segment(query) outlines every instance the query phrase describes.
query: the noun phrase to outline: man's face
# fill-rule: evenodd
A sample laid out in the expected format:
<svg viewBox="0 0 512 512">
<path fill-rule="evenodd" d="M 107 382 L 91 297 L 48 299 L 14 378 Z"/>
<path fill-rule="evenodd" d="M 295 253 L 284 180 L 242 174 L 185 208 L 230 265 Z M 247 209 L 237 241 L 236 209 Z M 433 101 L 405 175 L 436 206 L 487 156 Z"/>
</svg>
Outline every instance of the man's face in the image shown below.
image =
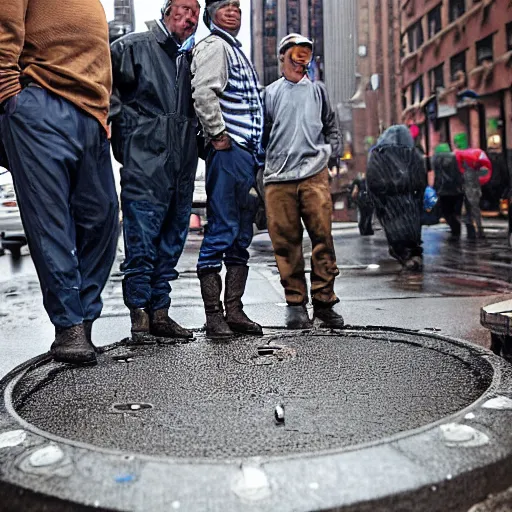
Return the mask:
<svg viewBox="0 0 512 512">
<path fill-rule="evenodd" d="M 169 31 L 182 43 L 189 37 L 194 34 L 197 29 L 200 11 L 200 7 L 197 0 L 173 0 L 172 4 L 164 17 L 164 21 Z"/>
<path fill-rule="evenodd" d="M 226 5 L 218 9 L 215 15 L 214 23 L 220 28 L 236 36 L 240 30 L 242 17 L 242 14 L 239 0 L 232 0 Z"/>
<path fill-rule="evenodd" d="M 297 83 L 301 81 L 307 72 L 307 67 L 311 61 L 312 53 L 309 47 L 295 45 L 288 49 L 282 57 L 281 55 L 282 72 L 283 76 L 290 82 Z"/>
</svg>

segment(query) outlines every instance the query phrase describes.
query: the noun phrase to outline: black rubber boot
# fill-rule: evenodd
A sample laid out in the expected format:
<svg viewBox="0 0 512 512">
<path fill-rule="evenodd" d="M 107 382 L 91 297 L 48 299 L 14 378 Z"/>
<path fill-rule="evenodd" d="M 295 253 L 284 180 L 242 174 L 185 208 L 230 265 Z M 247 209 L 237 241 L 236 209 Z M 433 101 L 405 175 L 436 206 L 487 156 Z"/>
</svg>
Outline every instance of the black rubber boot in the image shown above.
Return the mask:
<svg viewBox="0 0 512 512">
<path fill-rule="evenodd" d="M 182 327 L 169 317 L 168 309 L 161 309 L 151 313 L 150 320 L 150 334 L 163 339 L 177 339 L 184 340 L 193 338 L 193 332 Z M 163 341 L 159 339 L 158 342 Z"/>
<path fill-rule="evenodd" d="M 92 341 L 92 333 L 93 321 L 85 321 L 83 322 L 86 338 L 88 342 L 95 351 L 97 353 L 101 352 L 100 351 L 94 344 Z"/>
<path fill-rule="evenodd" d="M 200 281 L 201 290 L 206 316 L 206 335 L 211 338 L 227 338 L 235 335 L 226 322 L 224 317 L 222 304 L 220 299 L 222 288 L 222 280 L 218 272 L 197 273 Z"/>
<path fill-rule="evenodd" d="M 130 309 L 131 327 L 131 339 L 129 343 L 136 345 L 154 344 L 156 341 L 154 337 L 150 333 L 150 321 L 148 313 L 143 309 L 138 308 L 136 309 Z"/>
<path fill-rule="evenodd" d="M 54 360 L 58 362 L 80 365 L 93 365 L 97 363 L 95 350 L 87 340 L 83 324 L 65 328 L 56 328 L 56 333 L 55 340 L 51 347 L 50 352 Z"/>
<path fill-rule="evenodd" d="M 242 297 L 244 293 L 246 285 L 249 270 L 247 266 L 228 266 L 225 282 L 225 290 L 224 299 L 226 314 L 226 322 L 232 331 L 238 333 L 263 336 L 262 327 L 248 318 L 243 309 Z"/>
<path fill-rule="evenodd" d="M 328 305 L 320 304 L 316 303 L 318 304 L 314 304 L 314 318 L 321 321 L 320 328 L 324 328 L 339 329 L 344 327 L 344 319 L 339 313 L 335 312 L 333 308 L 334 304 Z"/>
<path fill-rule="evenodd" d="M 285 321 L 287 329 L 298 330 L 307 329 L 311 328 L 313 324 L 310 319 L 305 305 L 288 305 L 286 308 L 286 317 Z"/>
<path fill-rule="evenodd" d="M 472 240 L 473 241 L 477 239 L 477 233 L 475 227 L 471 224 L 466 224 L 467 238 L 468 240 Z"/>
<path fill-rule="evenodd" d="M 412 272 L 422 272 L 423 270 L 423 260 L 422 256 L 414 256 L 405 261 L 403 265 L 405 270 Z"/>
</svg>

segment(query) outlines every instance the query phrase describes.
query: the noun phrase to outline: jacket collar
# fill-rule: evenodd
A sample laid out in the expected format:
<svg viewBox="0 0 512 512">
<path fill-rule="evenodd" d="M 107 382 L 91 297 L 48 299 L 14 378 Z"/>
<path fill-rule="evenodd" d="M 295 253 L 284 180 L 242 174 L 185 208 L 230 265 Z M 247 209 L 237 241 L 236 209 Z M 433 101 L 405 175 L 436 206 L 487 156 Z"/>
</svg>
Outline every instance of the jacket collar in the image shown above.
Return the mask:
<svg viewBox="0 0 512 512">
<path fill-rule="evenodd" d="M 211 33 L 219 36 L 225 40 L 231 45 L 239 48 L 242 47 L 242 43 L 236 38 L 224 30 L 220 28 L 213 23 L 211 23 Z"/>
<path fill-rule="evenodd" d="M 152 32 L 156 39 L 159 44 L 161 45 L 168 55 L 174 58 L 178 53 L 180 46 L 175 40 L 164 25 L 160 22 L 156 20 L 146 22 L 147 29 Z"/>
</svg>

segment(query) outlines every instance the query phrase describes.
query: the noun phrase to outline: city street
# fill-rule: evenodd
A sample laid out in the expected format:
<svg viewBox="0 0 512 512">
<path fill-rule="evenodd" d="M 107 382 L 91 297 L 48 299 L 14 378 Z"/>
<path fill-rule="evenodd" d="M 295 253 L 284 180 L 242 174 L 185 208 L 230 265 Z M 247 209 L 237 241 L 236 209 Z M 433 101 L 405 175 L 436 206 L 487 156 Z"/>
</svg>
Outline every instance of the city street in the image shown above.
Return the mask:
<svg viewBox="0 0 512 512">
<path fill-rule="evenodd" d="M 379 229 L 374 237 L 361 237 L 355 224 L 334 224 L 334 238 L 341 275 L 336 282 L 336 291 L 341 300 L 338 310 L 343 313 L 346 323 L 354 326 L 377 325 L 414 329 L 426 329 L 469 341 L 482 346 L 489 346 L 489 332 L 480 326 L 480 307 L 512 297 L 512 254 L 506 245 L 506 221 L 488 220 L 486 224 L 487 241 L 474 244 L 463 239 L 457 244 L 449 244 L 446 225 L 424 228 L 425 270 L 423 274 L 405 274 L 399 264 L 389 256 L 383 232 Z M 2 375 L 24 361 L 48 350 L 53 338 L 53 329 L 44 312 L 37 277 L 29 255 L 25 254 L 17 263 L 7 255 L 0 258 L 0 340 L 3 348 L 0 369 Z M 284 305 L 283 295 L 268 234 L 256 234 L 251 250 L 252 256 L 248 287 L 244 299 L 248 314 L 267 328 L 284 327 Z M 204 323 L 204 314 L 195 267 L 201 236 L 192 231 L 179 264 L 181 278 L 174 283 L 172 316 L 187 327 L 200 330 Z M 104 293 L 104 314 L 94 327 L 93 337 L 96 344 L 105 345 L 119 341 L 129 335 L 129 313 L 123 303 L 119 267 L 123 255 L 120 247 L 118 258 Z M 304 248 L 307 254 L 310 247 L 306 236 Z"/>
</svg>

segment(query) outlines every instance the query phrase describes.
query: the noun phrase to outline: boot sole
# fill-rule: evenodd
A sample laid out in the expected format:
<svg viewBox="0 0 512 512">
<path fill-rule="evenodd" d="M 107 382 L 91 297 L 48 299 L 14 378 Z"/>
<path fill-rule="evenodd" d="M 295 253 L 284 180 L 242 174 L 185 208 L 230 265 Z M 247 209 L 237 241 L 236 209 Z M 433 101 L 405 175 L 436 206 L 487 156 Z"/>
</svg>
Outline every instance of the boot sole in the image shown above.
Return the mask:
<svg viewBox="0 0 512 512">
<path fill-rule="evenodd" d="M 97 364 L 97 360 L 96 356 L 85 359 L 84 358 L 74 357 L 76 358 L 70 357 L 60 356 L 53 354 L 51 354 L 54 361 L 56 362 L 75 365 L 80 366 L 93 366 Z"/>
<path fill-rule="evenodd" d="M 263 331 L 261 328 L 257 330 L 249 328 L 245 328 L 241 326 L 237 326 L 236 324 L 231 324 L 227 322 L 229 327 L 233 332 L 234 333 L 239 334 L 252 335 L 259 336 L 263 336 Z"/>
<path fill-rule="evenodd" d="M 131 332 L 131 338 L 128 338 L 126 342 L 129 345 L 153 345 L 157 343 L 157 339 L 149 333 L 135 333 Z"/>
</svg>

